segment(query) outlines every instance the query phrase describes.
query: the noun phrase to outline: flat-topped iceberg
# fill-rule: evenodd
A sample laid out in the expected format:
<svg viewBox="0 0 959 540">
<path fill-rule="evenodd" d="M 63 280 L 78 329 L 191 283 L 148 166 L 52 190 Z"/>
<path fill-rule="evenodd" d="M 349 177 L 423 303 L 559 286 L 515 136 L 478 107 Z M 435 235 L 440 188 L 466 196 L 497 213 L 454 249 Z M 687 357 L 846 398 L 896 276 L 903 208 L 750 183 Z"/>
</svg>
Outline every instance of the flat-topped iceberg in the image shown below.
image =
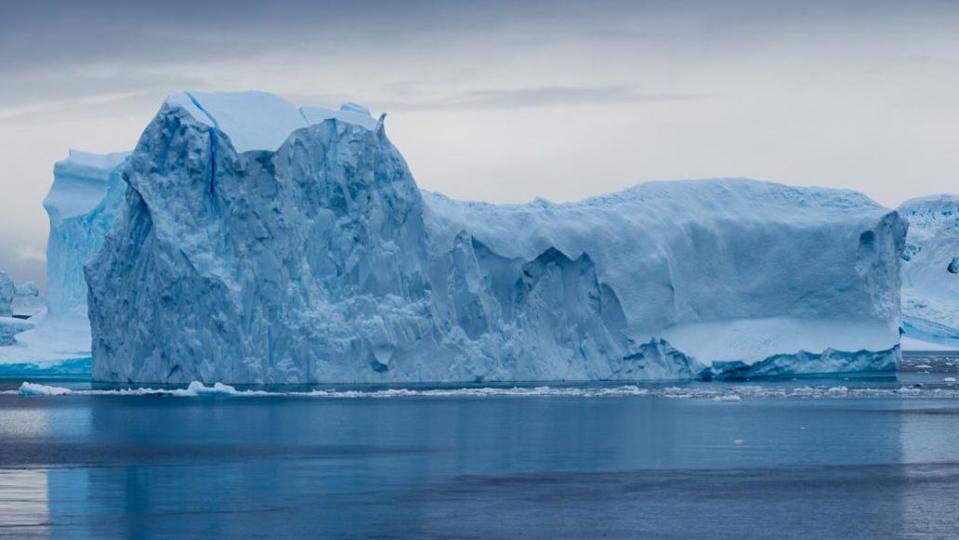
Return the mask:
<svg viewBox="0 0 959 540">
<path fill-rule="evenodd" d="M 568 204 L 494 205 L 456 201 L 418 189 L 403 158 L 366 110 L 350 104 L 339 111 L 303 109 L 263 93 L 172 95 L 146 129 L 123 171 L 129 187 L 121 214 L 88 269 L 95 380 L 180 383 L 431 382 L 566 380 L 656 380 L 895 369 L 899 358 L 899 266 L 907 227 L 899 215 L 852 191 L 793 187 L 741 179 L 646 183 L 619 193 Z"/>
<path fill-rule="evenodd" d="M 903 345 L 911 349 L 942 349 L 959 350 L 959 195 L 938 195 L 909 200 L 901 205 L 898 211 L 909 224 L 907 243 L 903 254 L 902 275 Z"/>
</svg>

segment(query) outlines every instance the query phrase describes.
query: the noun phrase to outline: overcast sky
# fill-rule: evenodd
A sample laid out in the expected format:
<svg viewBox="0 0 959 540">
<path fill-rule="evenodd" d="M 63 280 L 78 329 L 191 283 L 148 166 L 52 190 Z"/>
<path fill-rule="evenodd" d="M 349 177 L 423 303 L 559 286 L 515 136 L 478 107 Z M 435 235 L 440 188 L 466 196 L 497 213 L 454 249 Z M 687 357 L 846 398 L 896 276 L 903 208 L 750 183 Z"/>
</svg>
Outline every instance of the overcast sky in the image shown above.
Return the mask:
<svg viewBox="0 0 959 540">
<path fill-rule="evenodd" d="M 745 176 L 796 184 L 856 188 L 889 207 L 916 195 L 959 190 L 959 2 L 947 0 L 719 1 L 369 1 L 241 1 L 1 0 L 0 15 L 0 269 L 43 283 L 47 220 L 40 204 L 51 182 L 53 163 L 73 148 L 101 153 L 130 149 L 167 94 L 180 89 L 274 91 L 302 104 L 331 106 L 350 99 L 389 114 L 386 132 L 405 156 L 420 186 L 458 198 L 518 202 L 541 196 L 554 201 L 575 200 L 648 180 L 720 176 Z"/>
</svg>

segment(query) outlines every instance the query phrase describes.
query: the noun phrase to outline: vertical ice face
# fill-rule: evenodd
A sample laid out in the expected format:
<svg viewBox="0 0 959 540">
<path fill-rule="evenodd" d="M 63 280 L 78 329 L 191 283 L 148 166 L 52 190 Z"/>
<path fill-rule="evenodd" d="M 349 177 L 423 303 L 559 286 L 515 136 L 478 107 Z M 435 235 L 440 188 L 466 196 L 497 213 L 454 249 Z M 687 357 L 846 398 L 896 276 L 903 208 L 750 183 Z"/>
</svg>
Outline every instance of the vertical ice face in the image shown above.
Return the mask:
<svg viewBox="0 0 959 540">
<path fill-rule="evenodd" d="M 71 151 L 68 158 L 55 164 L 54 182 L 43 204 L 49 216 L 50 228 L 47 250 L 48 303 L 50 315 L 86 318 L 87 289 L 83 274 L 83 267 L 99 249 L 105 235 L 121 205 L 125 185 L 120 177 L 122 165 L 129 153 L 100 155 Z"/>
<path fill-rule="evenodd" d="M 95 379 L 146 382 L 215 381 L 245 383 L 684 379 L 895 368 L 898 358 L 900 260 L 906 229 L 899 215 L 854 192 L 787 186 L 741 179 L 649 183 L 618 193 L 570 204 L 492 205 L 460 202 L 419 191 L 401 155 L 366 110 L 350 103 L 339 110 L 302 108 L 263 93 L 172 95 L 144 132 L 125 170 L 129 187 L 118 218 L 88 270 Z"/>
<path fill-rule="evenodd" d="M 903 253 L 902 274 L 902 299 L 905 335 L 910 348 L 959 348 L 959 197 L 951 195 L 939 195 L 910 200 L 901 205 L 898 211 L 909 223 L 907 244 Z"/>
</svg>

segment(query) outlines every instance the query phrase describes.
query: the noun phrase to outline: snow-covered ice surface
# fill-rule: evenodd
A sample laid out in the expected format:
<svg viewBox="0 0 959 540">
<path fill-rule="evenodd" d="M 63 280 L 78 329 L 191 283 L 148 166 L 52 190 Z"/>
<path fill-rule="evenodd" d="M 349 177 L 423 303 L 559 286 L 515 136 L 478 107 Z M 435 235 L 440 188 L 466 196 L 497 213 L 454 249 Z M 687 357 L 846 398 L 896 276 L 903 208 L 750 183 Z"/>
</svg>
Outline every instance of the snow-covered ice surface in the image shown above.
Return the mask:
<svg viewBox="0 0 959 540">
<path fill-rule="evenodd" d="M 71 373 L 76 373 L 75 367 L 59 366 L 63 362 L 91 358 L 90 337 L 90 327 L 86 319 L 74 317 L 59 317 L 46 315 L 39 316 L 37 322 L 25 321 L 32 326 L 15 336 L 15 343 L 0 348 L 0 377 L 7 373 L 14 373 L 31 366 L 35 369 L 43 369 L 55 375 L 61 367 Z"/>
<path fill-rule="evenodd" d="M 949 195 L 938 195 L 913 199 L 900 206 L 898 211 L 909 223 L 908 241 L 903 254 L 902 273 L 902 303 L 904 336 L 903 348 L 918 350 L 959 350 L 959 196 Z"/>
<path fill-rule="evenodd" d="M 646 183 L 622 192 L 568 204 L 494 205 L 456 201 L 418 189 L 401 155 L 366 110 L 350 104 L 337 111 L 303 109 L 263 93 L 172 95 L 144 132 L 125 169 L 129 186 L 121 216 L 88 269 L 95 380 L 161 383 L 211 382 L 242 383 L 656 380 L 895 369 L 899 358 L 899 268 L 906 228 L 899 215 L 854 192 L 731 179 Z"/>
</svg>

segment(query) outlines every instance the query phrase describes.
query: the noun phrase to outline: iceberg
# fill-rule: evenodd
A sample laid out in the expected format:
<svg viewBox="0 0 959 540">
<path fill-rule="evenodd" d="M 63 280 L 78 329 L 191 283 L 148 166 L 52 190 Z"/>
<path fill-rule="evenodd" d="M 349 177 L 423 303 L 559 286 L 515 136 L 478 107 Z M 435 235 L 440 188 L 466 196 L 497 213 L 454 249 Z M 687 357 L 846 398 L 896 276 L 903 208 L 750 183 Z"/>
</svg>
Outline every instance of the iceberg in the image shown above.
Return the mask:
<svg viewBox="0 0 959 540">
<path fill-rule="evenodd" d="M 68 158 L 56 163 L 54 169 L 54 182 L 43 204 L 49 216 L 50 230 L 47 247 L 47 275 L 48 280 L 47 303 L 50 315 L 86 318 L 87 288 L 83 274 L 83 267 L 99 250 L 106 233 L 121 206 L 125 185 L 120 178 L 122 166 L 130 153 L 117 153 L 101 155 L 71 150 Z"/>
<path fill-rule="evenodd" d="M 903 347 L 915 350 L 959 350 L 959 196 L 949 195 L 937 195 L 909 200 L 901 205 L 898 211 L 909 224 L 906 244 L 902 257 L 902 283 Z"/>
<path fill-rule="evenodd" d="M 418 188 L 401 154 L 387 138 L 383 122 L 352 103 L 338 110 L 301 108 L 271 94 L 183 92 L 169 97 L 145 130 L 121 174 L 128 185 L 120 213 L 98 253 L 87 266 L 94 380 L 139 383 L 221 382 L 231 384 L 641 380 L 677 380 L 895 369 L 899 362 L 900 268 L 907 227 L 900 215 L 853 191 L 797 187 L 737 178 L 650 183 L 579 202 L 502 205 L 457 201 Z"/>
<path fill-rule="evenodd" d="M 15 336 L 20 333 L 31 328 L 32 324 L 25 321 L 25 317 L 16 312 L 15 308 L 21 296 L 30 294 L 32 284 L 22 287 L 18 287 L 10 276 L 6 272 L 0 271 L 0 347 L 10 346 L 16 342 Z M 35 287 L 31 290 L 35 292 Z"/>
<path fill-rule="evenodd" d="M 25 374 L 44 376 L 76 376 L 84 370 L 90 372 L 91 338 L 87 312 L 87 287 L 83 274 L 83 267 L 99 251 L 106 233 L 122 206 L 126 185 L 119 176 L 129 152 L 100 155 L 71 150 L 68 158 L 57 163 L 54 168 L 54 182 L 43 204 L 49 216 L 50 228 L 47 249 L 47 268 L 48 288 L 46 300 L 40 296 L 35 286 L 29 283 L 18 286 L 14 303 L 14 317 L 19 317 L 16 335 L 4 340 L 0 321 L 0 342 L 6 346 L 0 348 L 0 377 L 19 376 Z"/>
<path fill-rule="evenodd" d="M 45 314 L 45 307 L 36 285 L 31 282 L 16 284 L 9 274 L 0 270 L 0 361 L 5 347 L 13 345 L 17 342 L 17 335 L 34 327 L 35 316 Z"/>
</svg>

